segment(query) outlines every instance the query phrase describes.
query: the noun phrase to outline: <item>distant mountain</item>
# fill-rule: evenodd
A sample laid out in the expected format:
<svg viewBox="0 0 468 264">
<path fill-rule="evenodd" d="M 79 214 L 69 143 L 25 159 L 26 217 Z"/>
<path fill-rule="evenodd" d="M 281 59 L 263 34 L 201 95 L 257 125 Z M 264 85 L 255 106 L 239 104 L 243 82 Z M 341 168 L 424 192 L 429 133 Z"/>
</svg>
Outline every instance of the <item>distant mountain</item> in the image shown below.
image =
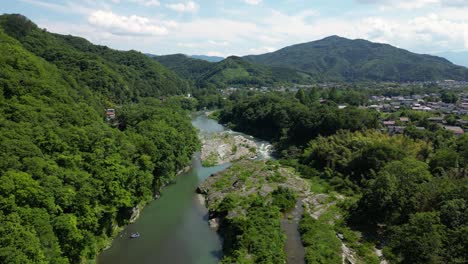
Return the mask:
<svg viewBox="0 0 468 264">
<path fill-rule="evenodd" d="M 204 60 L 192 58 L 186 55 L 182 54 L 174 54 L 172 55 L 167 55 L 159 56 L 153 55 L 152 58 L 176 73 L 181 77 L 187 80 L 194 82 L 200 78 L 200 77 L 212 69 L 213 63 Z"/>
<path fill-rule="evenodd" d="M 434 55 L 446 58 L 447 59 L 457 65 L 462 65 L 460 66 L 468 67 L 468 51 L 463 51 L 459 52 L 446 52 L 438 53 L 434 54 Z"/>
<path fill-rule="evenodd" d="M 296 70 L 280 67 L 270 67 L 249 62 L 239 57 L 231 56 L 220 62 L 213 64 L 209 72 L 201 76 L 198 81 L 198 84 L 204 86 L 211 84 L 221 87 L 232 85 L 243 86 L 270 86 L 289 83 L 304 83 L 312 80 L 308 74 L 304 74 Z"/>
<path fill-rule="evenodd" d="M 196 59 L 204 60 L 210 62 L 219 62 L 225 59 L 223 58 L 225 57 L 214 56 L 198 55 L 192 55 L 189 57 Z"/>
<path fill-rule="evenodd" d="M 271 67 L 249 62 L 239 57 L 231 56 L 217 63 L 213 63 L 198 59 L 195 59 L 182 54 L 173 54 L 175 55 L 155 56 L 153 58 L 171 70 L 175 72 L 181 77 L 191 82 L 198 87 L 207 87 L 211 86 L 219 88 L 223 88 L 231 85 L 238 86 L 271 86 L 279 84 L 294 83 L 304 83 L 312 81 L 311 75 L 292 69 L 280 67 Z"/>
<path fill-rule="evenodd" d="M 358 81 L 362 80 L 385 81 L 427 81 L 447 79 L 462 80 L 468 80 L 468 69 L 453 64 L 445 59 L 434 56 L 417 54 L 385 44 L 374 43 L 363 39 L 352 40 L 336 36 L 332 36 L 321 40 L 286 47 L 275 52 L 259 55 L 244 56 L 244 60 L 269 66 L 287 67 L 309 73 L 317 77 L 319 81 Z"/>
</svg>

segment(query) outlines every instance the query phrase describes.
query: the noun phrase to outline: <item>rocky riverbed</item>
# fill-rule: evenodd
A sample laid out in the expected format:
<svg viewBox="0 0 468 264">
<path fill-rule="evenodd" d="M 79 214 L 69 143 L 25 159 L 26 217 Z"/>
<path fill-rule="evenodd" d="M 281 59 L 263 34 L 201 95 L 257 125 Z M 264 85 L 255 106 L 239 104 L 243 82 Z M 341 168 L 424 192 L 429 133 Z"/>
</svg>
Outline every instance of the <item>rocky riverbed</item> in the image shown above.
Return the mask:
<svg viewBox="0 0 468 264">
<path fill-rule="evenodd" d="M 201 157 L 203 165 L 208 167 L 231 162 L 243 159 L 256 159 L 258 148 L 256 143 L 252 140 L 242 135 L 234 134 L 230 131 L 224 131 L 222 132 L 203 134 L 201 136 L 202 146 Z"/>
</svg>

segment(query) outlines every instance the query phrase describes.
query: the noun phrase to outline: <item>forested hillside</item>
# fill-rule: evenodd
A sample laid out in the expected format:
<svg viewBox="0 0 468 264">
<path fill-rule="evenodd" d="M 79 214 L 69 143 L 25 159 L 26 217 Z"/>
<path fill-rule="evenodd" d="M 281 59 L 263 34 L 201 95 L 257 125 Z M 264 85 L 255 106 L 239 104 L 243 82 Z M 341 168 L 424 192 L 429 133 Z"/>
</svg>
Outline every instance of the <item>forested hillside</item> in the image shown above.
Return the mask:
<svg viewBox="0 0 468 264">
<path fill-rule="evenodd" d="M 174 71 L 181 77 L 191 81 L 197 88 L 226 88 L 230 86 L 237 86 L 241 87 L 250 86 L 250 87 L 273 86 L 298 83 L 306 83 L 312 81 L 312 77 L 308 74 L 288 68 L 280 67 L 270 67 L 249 62 L 239 57 L 232 56 L 216 63 L 212 63 L 205 61 L 188 57 L 180 53 L 175 55 L 157 56 L 153 58 L 165 66 Z"/>
<path fill-rule="evenodd" d="M 21 42 L 25 49 L 55 65 L 61 70 L 67 73 L 68 83 L 78 89 L 86 88 L 102 95 L 103 100 L 109 99 L 116 103 L 135 100 L 139 97 L 151 96 L 156 97 L 163 95 L 186 93 L 189 89 L 188 84 L 166 68 L 142 53 L 134 51 L 116 51 L 103 46 L 94 45 L 84 39 L 68 35 L 68 36 L 50 33 L 37 27 L 33 22 L 20 15 L 2 15 L 0 19 L 0 26 L 5 33 Z"/>
<path fill-rule="evenodd" d="M 332 36 L 321 40 L 290 46 L 271 53 L 242 57 L 251 62 L 269 66 L 286 67 L 306 72 L 315 76 L 321 81 L 360 81 L 364 80 L 405 82 L 410 81 L 429 81 L 450 79 L 457 80 L 468 80 L 468 69 L 454 64 L 443 58 L 427 55 L 417 54 L 385 44 L 374 43 L 364 40 L 352 40 L 336 36 Z"/>
<path fill-rule="evenodd" d="M 429 126 L 430 130 L 418 131 L 414 128 L 405 130 L 404 134 L 391 136 L 379 130 L 379 113 L 373 110 L 352 108 L 339 109 L 333 101 L 336 97 L 331 90 L 328 94 L 328 103 L 321 105 L 313 94 L 300 91 L 295 96 L 284 94 L 251 94 L 241 93 L 233 94 L 220 115 L 221 121 L 236 129 L 262 137 L 275 143 L 281 163 L 291 166 L 301 172 L 303 178 L 311 180 L 312 192 L 332 194 L 339 191 L 339 201 L 329 221 L 317 221 L 305 216 L 301 229 L 306 249 L 306 263 L 335 263 L 337 254 L 341 254 L 340 247 L 320 235 L 332 233 L 331 240 L 337 234 L 341 234 L 343 242 L 355 248 L 357 256 L 367 251 L 373 253 L 372 245 L 376 244 L 383 248 L 384 257 L 391 263 L 463 263 L 467 262 L 468 211 L 467 207 L 468 137 L 466 133 L 457 137 L 440 126 Z M 350 227 L 363 233 L 360 239 L 350 231 Z M 419 123 L 427 123 L 428 115 L 420 115 Z M 376 263 L 370 260 L 362 263 Z M 321 223 L 320 232 L 316 230 Z"/>
<path fill-rule="evenodd" d="M 150 200 L 162 185 L 173 180 L 175 173 L 186 165 L 199 145 L 195 130 L 177 100 L 139 99 L 137 103 L 126 104 L 140 96 L 174 94 L 182 91 L 185 83 L 165 68 L 143 55 L 135 52 L 117 52 L 104 47 L 94 46 L 81 39 L 50 34 L 37 28 L 23 16 L 0 16 L 0 243 L 0 263 L 81 263 L 88 259 L 93 259 L 98 251 L 104 248 L 109 237 L 114 235 L 118 227 L 128 222 L 133 207 L 143 205 Z M 122 107 L 117 110 L 119 128 L 105 122 L 103 103 L 110 104 L 121 103 Z"/>
<path fill-rule="evenodd" d="M 213 63 L 199 59 L 189 57 L 183 54 L 173 54 L 175 55 L 155 56 L 151 57 L 166 67 L 176 73 L 181 77 L 187 80 L 191 81 L 192 84 L 196 84 L 199 78 L 208 72 L 209 72 L 213 64 Z"/>
</svg>

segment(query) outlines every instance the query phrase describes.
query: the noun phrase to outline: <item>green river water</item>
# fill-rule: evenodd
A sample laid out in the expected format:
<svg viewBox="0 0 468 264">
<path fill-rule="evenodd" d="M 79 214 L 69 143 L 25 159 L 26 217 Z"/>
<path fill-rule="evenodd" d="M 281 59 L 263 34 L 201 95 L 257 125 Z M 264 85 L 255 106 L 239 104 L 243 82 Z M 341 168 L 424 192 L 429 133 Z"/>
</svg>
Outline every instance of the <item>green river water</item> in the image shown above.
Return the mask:
<svg viewBox="0 0 468 264">
<path fill-rule="evenodd" d="M 136 222 L 130 225 L 115 238 L 111 247 L 100 254 L 97 260 L 98 264 L 144 264 L 148 263 L 175 264 L 204 264 L 217 263 L 222 255 L 222 241 L 215 231 L 209 227 L 207 221 L 208 214 L 207 209 L 198 201 L 195 191 L 198 184 L 211 174 L 221 171 L 227 168 L 229 164 L 208 168 L 203 167 L 199 158 L 199 154 L 194 154 L 191 170 L 178 176 L 176 183 L 167 187 L 162 190 L 160 199 L 154 201 L 147 205 Z M 207 118 L 203 115 L 197 115 L 192 121 L 193 125 L 199 129 L 201 133 L 210 133 L 223 131 L 224 127 L 220 125 L 215 121 Z M 139 232 L 142 236 L 137 239 L 130 239 L 129 235 L 134 232 Z"/>
</svg>

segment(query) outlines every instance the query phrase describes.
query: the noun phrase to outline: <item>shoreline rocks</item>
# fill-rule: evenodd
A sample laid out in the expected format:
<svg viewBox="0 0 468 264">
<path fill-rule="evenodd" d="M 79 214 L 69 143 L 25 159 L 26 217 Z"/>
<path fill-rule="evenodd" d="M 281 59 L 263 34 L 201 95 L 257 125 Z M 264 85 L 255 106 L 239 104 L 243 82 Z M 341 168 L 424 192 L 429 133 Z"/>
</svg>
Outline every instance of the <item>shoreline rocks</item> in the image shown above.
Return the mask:
<svg viewBox="0 0 468 264">
<path fill-rule="evenodd" d="M 253 140 L 241 135 L 234 135 L 227 131 L 218 133 L 206 134 L 201 136 L 202 146 L 201 159 L 204 164 L 209 166 L 213 166 L 231 162 L 243 159 L 255 159 L 257 156 L 258 146 Z"/>
</svg>

